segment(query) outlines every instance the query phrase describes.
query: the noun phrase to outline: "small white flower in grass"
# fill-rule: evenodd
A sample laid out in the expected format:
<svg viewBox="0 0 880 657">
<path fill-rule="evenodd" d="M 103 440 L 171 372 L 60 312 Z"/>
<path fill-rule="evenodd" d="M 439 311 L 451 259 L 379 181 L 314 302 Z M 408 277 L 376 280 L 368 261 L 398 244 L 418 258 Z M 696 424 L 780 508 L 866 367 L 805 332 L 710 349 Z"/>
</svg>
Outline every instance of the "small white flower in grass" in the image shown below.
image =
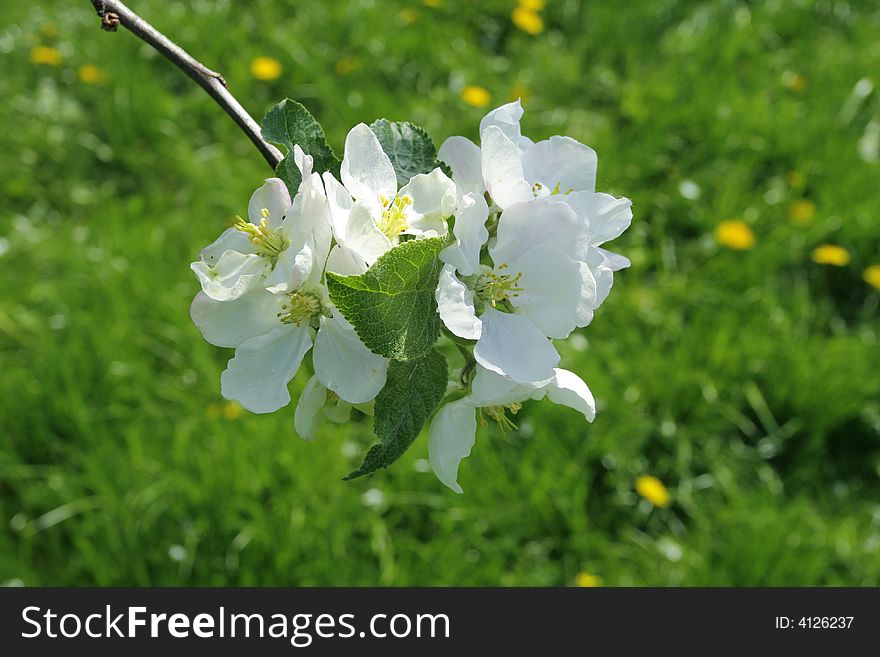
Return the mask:
<svg viewBox="0 0 880 657">
<path fill-rule="evenodd" d="M 589 267 L 577 258 L 589 245 L 585 227 L 568 204 L 546 200 L 525 202 L 513 205 L 503 212 L 498 221 L 496 238 L 488 243 L 488 258 L 481 259 L 481 250 L 489 235 L 485 227 L 488 209 L 482 196 L 470 193 L 461 199 L 453 230 L 456 242 L 441 252 L 440 257 L 445 262 L 435 295 L 441 320 L 452 333 L 467 340 L 475 340 L 474 357 L 485 368 L 522 384 L 534 384 L 551 378 L 560 358 L 549 338 L 566 338 L 574 328 L 590 323 L 596 299 L 596 283 Z"/>
<path fill-rule="evenodd" d="M 522 201 L 556 195 L 563 195 L 576 191 L 595 191 L 597 156 L 594 150 L 569 137 L 557 136 L 536 143 L 521 134 L 520 122 L 523 112 L 519 99 L 490 111 L 480 122 L 480 147 L 465 137 L 452 136 L 439 147 L 438 158 L 450 166 L 460 194 L 488 192 L 494 204 L 503 209 Z"/>
<path fill-rule="evenodd" d="M 438 168 L 428 173 L 416 175 L 399 190 L 394 168 L 373 131 L 366 124 L 358 124 L 347 135 L 341 170 L 342 184 L 330 172 L 324 173 L 324 181 L 330 203 L 334 236 L 341 247 L 357 254 L 369 265 L 400 242 L 400 235 L 427 237 L 446 235 L 447 229 L 446 218 L 453 214 L 456 201 L 455 184 Z"/>
<path fill-rule="evenodd" d="M 271 178 L 251 196 L 248 209 L 249 221 L 239 220 L 213 243 L 203 250 L 199 261 L 193 262 L 191 267 L 200 281 L 203 292 L 212 299 L 223 301 L 239 298 L 253 287 L 262 286 L 281 293 L 301 284 L 294 276 L 310 267 L 302 258 L 314 258 L 322 265 L 329 249 L 330 233 L 327 202 L 320 176 L 312 171 L 313 160 L 297 146 L 294 150 L 295 160 L 303 179 L 292 203 L 286 185 L 279 179 Z M 304 249 L 308 240 L 313 241 L 309 249 Z"/>
<path fill-rule="evenodd" d="M 457 493 L 463 492 L 457 481 L 457 474 L 461 460 L 469 456 L 475 441 L 478 415 L 486 425 L 486 418 L 497 421 L 503 430 L 515 427 L 507 412 L 515 414 L 526 400 L 548 398 L 555 403 L 567 406 L 581 412 L 588 421 L 592 422 L 595 417 L 596 410 L 594 398 L 586 384 L 575 373 L 562 369 L 554 369 L 551 378 L 536 385 L 525 386 L 478 366 L 471 387 L 471 392 L 463 398 L 445 405 L 436 413 L 429 430 L 429 459 L 432 467 L 439 480 Z"/>
</svg>

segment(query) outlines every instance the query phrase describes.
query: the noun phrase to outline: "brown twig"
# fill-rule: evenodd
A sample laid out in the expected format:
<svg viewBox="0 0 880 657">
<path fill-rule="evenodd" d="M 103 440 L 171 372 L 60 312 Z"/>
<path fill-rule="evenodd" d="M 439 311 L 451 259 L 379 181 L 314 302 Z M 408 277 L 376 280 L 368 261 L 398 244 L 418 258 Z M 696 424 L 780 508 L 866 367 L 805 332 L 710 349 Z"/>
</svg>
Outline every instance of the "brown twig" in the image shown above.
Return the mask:
<svg viewBox="0 0 880 657">
<path fill-rule="evenodd" d="M 226 82 L 220 74 L 206 67 L 136 14 L 123 3 L 117 0 L 90 0 L 101 20 L 101 28 L 106 31 L 116 31 L 120 24 L 161 53 L 207 92 L 246 134 L 274 170 L 282 158 L 281 152 L 262 138 L 260 127 L 228 90 Z"/>
</svg>

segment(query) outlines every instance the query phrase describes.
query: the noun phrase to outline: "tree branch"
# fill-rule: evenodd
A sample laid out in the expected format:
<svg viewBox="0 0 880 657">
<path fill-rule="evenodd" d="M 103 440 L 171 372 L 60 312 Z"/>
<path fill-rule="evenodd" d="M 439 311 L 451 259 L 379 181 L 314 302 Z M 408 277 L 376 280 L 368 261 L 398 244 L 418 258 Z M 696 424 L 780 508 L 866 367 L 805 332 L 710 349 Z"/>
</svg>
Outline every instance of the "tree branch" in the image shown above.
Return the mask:
<svg viewBox="0 0 880 657">
<path fill-rule="evenodd" d="M 157 50 L 186 74 L 209 94 L 246 134 L 274 170 L 282 158 L 281 152 L 262 138 L 260 127 L 229 91 L 225 81 L 220 74 L 206 67 L 136 14 L 123 3 L 117 0 L 90 0 L 101 20 L 101 28 L 107 31 L 116 31 L 120 24 Z"/>
</svg>

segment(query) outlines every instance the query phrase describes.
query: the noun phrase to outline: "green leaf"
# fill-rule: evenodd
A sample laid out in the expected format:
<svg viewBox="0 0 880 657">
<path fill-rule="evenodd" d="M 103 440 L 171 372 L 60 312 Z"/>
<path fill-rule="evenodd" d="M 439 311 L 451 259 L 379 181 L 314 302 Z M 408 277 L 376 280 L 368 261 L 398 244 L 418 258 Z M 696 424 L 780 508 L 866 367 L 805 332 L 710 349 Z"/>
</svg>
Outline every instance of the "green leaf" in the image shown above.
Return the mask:
<svg viewBox="0 0 880 657">
<path fill-rule="evenodd" d="M 285 99 L 273 107 L 265 116 L 261 125 L 261 132 L 264 139 L 287 149 L 287 154 L 276 168 L 276 175 L 286 183 L 291 193 L 295 194 L 301 181 L 301 174 L 293 159 L 293 146 L 297 145 L 314 160 L 314 171 L 321 173 L 328 170 L 338 172 L 339 161 L 327 143 L 324 131 L 320 124 L 303 105 L 291 99 Z"/>
<path fill-rule="evenodd" d="M 441 326 L 436 304 L 435 293 L 442 265 L 438 255 L 445 244 L 444 238 L 436 238 L 407 241 L 385 253 L 363 274 L 355 276 L 344 276 L 328 272 L 327 279 L 330 297 L 336 307 L 353 326 L 364 344 L 374 352 L 391 359 L 405 361 L 419 358 L 429 351 L 437 339 Z"/>
<path fill-rule="evenodd" d="M 386 119 L 378 119 L 370 127 L 376 135 L 384 151 L 391 161 L 394 168 L 399 186 L 407 184 L 413 176 L 422 173 L 427 173 L 441 165 L 436 159 L 437 155 L 435 147 L 427 132 L 423 128 L 408 122 L 393 122 Z"/>
<path fill-rule="evenodd" d="M 380 441 L 369 449 L 361 466 L 346 476 L 346 480 L 356 478 L 386 467 L 396 461 L 409 447 L 418 435 L 428 418 L 442 399 L 447 387 L 448 369 L 445 357 L 435 348 L 421 358 L 405 362 L 393 361 L 389 364 L 387 382 L 375 400 L 374 430 Z"/>
</svg>

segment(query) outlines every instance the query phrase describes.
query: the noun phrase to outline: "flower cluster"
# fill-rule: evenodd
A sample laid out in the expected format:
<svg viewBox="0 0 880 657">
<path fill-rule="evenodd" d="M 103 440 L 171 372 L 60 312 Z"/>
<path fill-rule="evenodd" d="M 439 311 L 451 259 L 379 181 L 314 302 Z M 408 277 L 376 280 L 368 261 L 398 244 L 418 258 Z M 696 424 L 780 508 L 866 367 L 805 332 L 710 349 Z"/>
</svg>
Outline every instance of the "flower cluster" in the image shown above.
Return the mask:
<svg viewBox="0 0 880 657">
<path fill-rule="evenodd" d="M 290 150 L 276 177 L 269 180 L 251 196 L 247 219 L 238 219 L 191 266 L 203 287 L 192 303 L 191 316 L 207 341 L 236 350 L 221 378 L 222 394 L 255 413 L 273 412 L 290 403 L 288 386 L 310 349 L 313 373 L 298 401 L 293 424 L 302 438 L 313 438 L 321 417 L 344 422 L 353 407 L 373 417 L 379 439 L 354 477 L 393 463 L 429 421 L 429 460 L 440 481 L 456 491 L 459 462 L 471 452 L 478 424 L 493 420 L 506 429 L 525 400 L 546 398 L 578 410 L 591 422 L 596 408 L 588 386 L 574 373 L 559 367 L 560 356 L 552 343 L 589 324 L 610 291 L 614 272 L 629 265 L 627 259 L 601 248 L 630 226 L 631 201 L 595 191 L 597 160 L 595 151 L 571 138 L 556 136 L 536 143 L 520 133 L 522 109 L 518 100 L 489 112 L 480 123 L 479 145 L 464 137 L 449 137 L 437 152 L 422 130 L 414 126 L 383 121 L 355 126 L 347 136 L 341 163 L 326 145 L 309 140 L 320 127 L 300 105 L 285 100 L 264 120 L 264 135 L 271 140 L 280 121 L 287 121 L 278 142 Z M 450 378 L 445 353 L 458 354 L 460 372 Z M 288 137 L 302 133 L 302 144 Z"/>
</svg>

